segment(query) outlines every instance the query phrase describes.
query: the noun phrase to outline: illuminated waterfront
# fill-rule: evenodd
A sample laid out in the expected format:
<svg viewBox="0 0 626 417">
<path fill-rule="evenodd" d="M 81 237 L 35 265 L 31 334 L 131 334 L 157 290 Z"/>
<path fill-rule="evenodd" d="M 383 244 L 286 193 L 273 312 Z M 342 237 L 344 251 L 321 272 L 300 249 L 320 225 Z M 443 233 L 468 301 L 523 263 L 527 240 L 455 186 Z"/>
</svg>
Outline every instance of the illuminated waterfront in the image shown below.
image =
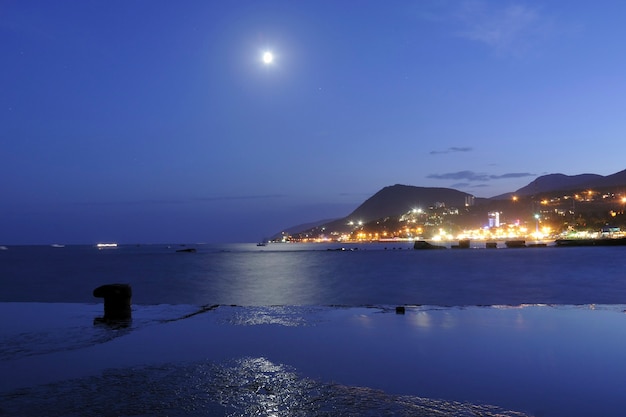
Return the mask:
<svg viewBox="0 0 626 417">
<path fill-rule="evenodd" d="M 547 196 L 543 198 L 513 196 L 509 199 L 474 205 L 468 204 L 463 208 L 448 207 L 443 203 L 437 203 L 430 206 L 413 208 L 399 215 L 366 221 L 348 216 L 342 224 L 335 222 L 330 226 L 321 226 L 297 233 L 283 233 L 275 241 L 310 242 L 388 242 L 399 241 L 410 242 L 420 240 L 439 242 L 467 240 L 485 242 L 516 240 L 551 242 L 557 239 L 587 239 L 624 237 L 626 196 L 620 192 L 602 192 L 589 190 L 579 193 Z"/>
</svg>

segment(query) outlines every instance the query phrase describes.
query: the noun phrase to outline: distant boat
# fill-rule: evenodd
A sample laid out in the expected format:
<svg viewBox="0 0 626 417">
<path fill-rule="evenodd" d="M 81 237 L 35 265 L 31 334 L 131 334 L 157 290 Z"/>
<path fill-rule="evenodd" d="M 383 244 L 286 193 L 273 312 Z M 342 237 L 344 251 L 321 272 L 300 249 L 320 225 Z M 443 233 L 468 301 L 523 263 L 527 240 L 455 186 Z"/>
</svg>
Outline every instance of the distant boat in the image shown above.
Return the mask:
<svg viewBox="0 0 626 417">
<path fill-rule="evenodd" d="M 99 243 L 95 246 L 99 249 L 102 249 L 117 248 L 119 244 L 115 243 Z"/>
<path fill-rule="evenodd" d="M 256 246 L 265 246 L 268 244 L 265 242 L 260 242 L 256 244 L 258 245 Z"/>
<path fill-rule="evenodd" d="M 66 246 L 62 244 L 51 244 L 50 246 L 54 248 L 63 248 Z"/>
<path fill-rule="evenodd" d="M 184 249 L 179 249 L 175 251 L 178 253 L 194 253 L 198 251 L 194 248 L 186 248 Z"/>
</svg>

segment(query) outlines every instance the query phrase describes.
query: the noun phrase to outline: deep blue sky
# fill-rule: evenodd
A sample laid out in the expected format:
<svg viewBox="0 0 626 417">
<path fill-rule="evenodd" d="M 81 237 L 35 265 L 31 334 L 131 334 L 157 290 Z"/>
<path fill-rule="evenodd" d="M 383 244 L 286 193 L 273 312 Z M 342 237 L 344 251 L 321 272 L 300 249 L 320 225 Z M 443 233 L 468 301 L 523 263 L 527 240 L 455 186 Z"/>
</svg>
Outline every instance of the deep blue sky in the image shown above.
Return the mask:
<svg viewBox="0 0 626 417">
<path fill-rule="evenodd" d="M 455 188 L 484 198 L 515 190 L 546 173 L 608 175 L 625 169 L 626 54 L 624 50 L 626 2 L 618 1 L 330 1 L 55 1 L 1 0 L 0 5 L 0 92 L 0 244 L 123 242 L 226 242 L 255 241 L 291 225 L 346 215 L 382 187 L 397 184 Z M 276 58 L 270 66 L 261 62 L 264 50 L 271 50 Z"/>
</svg>

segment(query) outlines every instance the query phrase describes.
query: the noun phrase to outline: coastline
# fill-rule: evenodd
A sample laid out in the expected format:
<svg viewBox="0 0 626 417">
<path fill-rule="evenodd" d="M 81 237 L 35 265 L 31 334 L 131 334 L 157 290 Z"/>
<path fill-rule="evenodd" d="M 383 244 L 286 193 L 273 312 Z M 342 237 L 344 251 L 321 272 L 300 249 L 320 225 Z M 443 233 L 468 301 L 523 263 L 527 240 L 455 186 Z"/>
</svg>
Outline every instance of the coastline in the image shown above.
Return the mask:
<svg viewBox="0 0 626 417">
<path fill-rule="evenodd" d="M 173 407 L 182 402 L 191 407 L 195 400 L 206 409 L 170 415 L 209 415 L 235 413 L 262 406 L 272 386 L 278 411 L 289 404 L 307 410 L 306 396 L 321 390 L 330 390 L 325 396 L 332 402 L 337 390 L 370 397 L 375 393 L 385 400 L 372 408 L 398 406 L 401 397 L 412 407 L 432 407 L 431 414 L 460 407 L 498 407 L 498 415 L 620 416 L 626 402 L 621 395 L 626 369 L 621 359 L 626 343 L 621 336 L 626 329 L 623 305 L 550 306 L 544 305 L 465 307 L 405 306 L 405 314 L 396 314 L 394 306 L 351 307 L 315 306 L 254 307 L 220 306 L 212 310 L 190 305 L 133 306 L 133 320 L 127 328 L 94 325 L 94 319 L 102 313 L 102 304 L 0 303 L 2 346 L 7 346 L 0 360 L 0 373 L 13 376 L 0 382 L 1 408 L 7 416 L 54 409 L 65 403 L 72 404 L 74 414 L 89 414 L 90 403 L 79 388 L 88 383 L 118 396 L 116 384 L 139 377 L 152 380 L 159 394 L 145 398 L 147 408 L 163 400 Z M 200 400 L 178 373 L 195 375 L 196 384 L 215 384 L 216 375 L 228 374 L 232 392 L 205 392 Z M 135 407 L 130 398 L 120 399 L 121 414 Z M 288 403 L 298 391 L 304 404 Z M 252 379 L 257 381 L 254 388 L 241 388 Z M 98 401 L 113 401 L 105 392 Z"/>
</svg>

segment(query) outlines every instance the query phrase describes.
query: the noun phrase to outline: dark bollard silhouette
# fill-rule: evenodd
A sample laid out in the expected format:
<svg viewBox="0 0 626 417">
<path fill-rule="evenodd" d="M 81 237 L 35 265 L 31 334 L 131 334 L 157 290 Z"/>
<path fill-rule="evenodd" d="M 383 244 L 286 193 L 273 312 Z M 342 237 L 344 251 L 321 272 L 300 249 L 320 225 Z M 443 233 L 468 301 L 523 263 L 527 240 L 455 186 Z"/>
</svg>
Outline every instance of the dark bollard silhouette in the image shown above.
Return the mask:
<svg viewBox="0 0 626 417">
<path fill-rule="evenodd" d="M 405 314 L 405 307 L 403 306 L 397 306 L 395 309 L 396 314 Z"/>
<path fill-rule="evenodd" d="M 104 298 L 104 315 L 103 319 L 106 321 L 127 320 L 131 319 L 131 300 L 132 292 L 130 284 L 107 284 L 94 289 L 93 293 L 94 297 L 100 298 Z"/>
</svg>

